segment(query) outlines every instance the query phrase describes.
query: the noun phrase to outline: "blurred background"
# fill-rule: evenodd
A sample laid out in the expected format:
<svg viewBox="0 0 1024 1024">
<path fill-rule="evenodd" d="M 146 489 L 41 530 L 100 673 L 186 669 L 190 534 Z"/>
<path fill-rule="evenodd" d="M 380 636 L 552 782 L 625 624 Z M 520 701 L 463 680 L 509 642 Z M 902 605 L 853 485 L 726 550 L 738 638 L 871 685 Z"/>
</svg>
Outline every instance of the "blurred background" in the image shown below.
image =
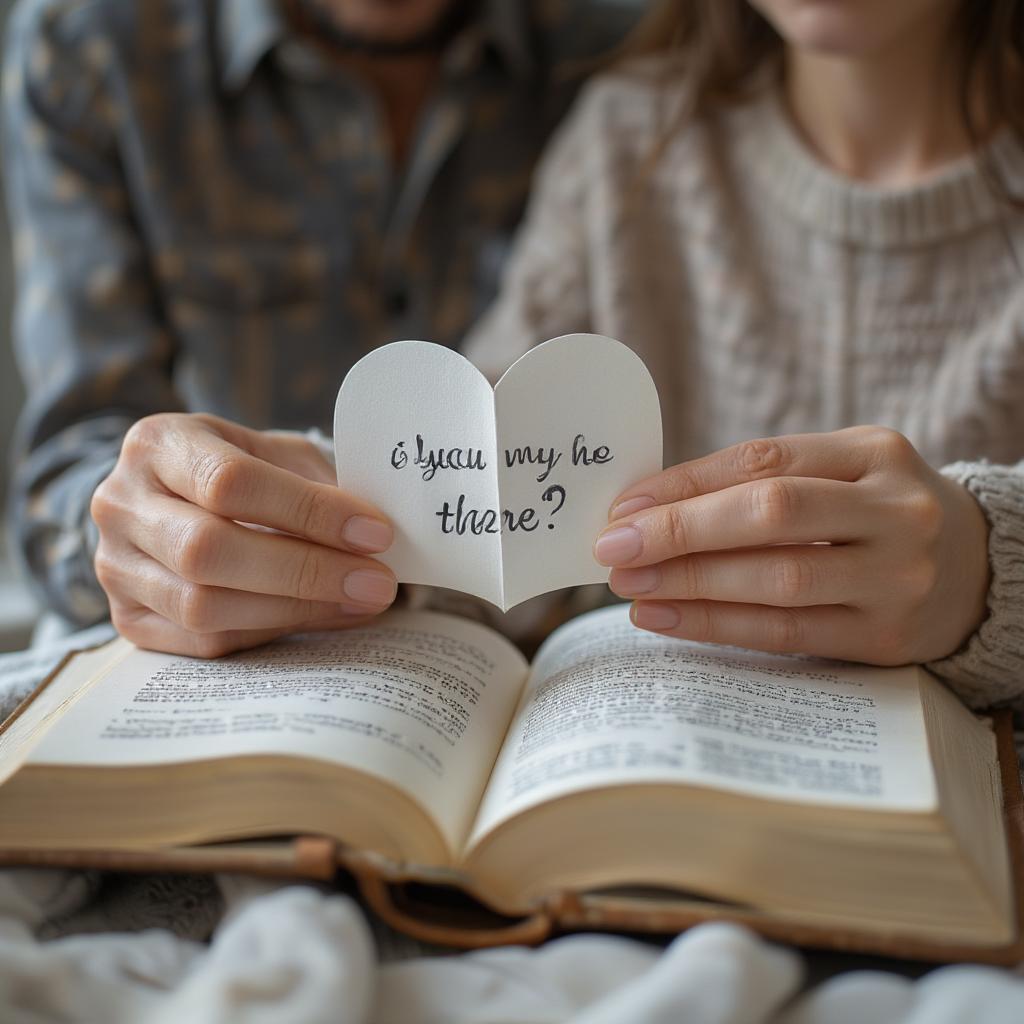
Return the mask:
<svg viewBox="0 0 1024 1024">
<path fill-rule="evenodd" d="M 14 423 L 23 397 L 10 343 L 11 269 L 9 240 L 5 218 L 0 210 L 0 502 L 6 505 L 9 450 Z M 5 529 L 5 516 L 0 522 L 0 651 L 16 649 L 27 645 L 35 612 L 27 588 L 14 569 Z M 0 22 L 4 21 L 14 0 L 0 0 Z"/>
</svg>

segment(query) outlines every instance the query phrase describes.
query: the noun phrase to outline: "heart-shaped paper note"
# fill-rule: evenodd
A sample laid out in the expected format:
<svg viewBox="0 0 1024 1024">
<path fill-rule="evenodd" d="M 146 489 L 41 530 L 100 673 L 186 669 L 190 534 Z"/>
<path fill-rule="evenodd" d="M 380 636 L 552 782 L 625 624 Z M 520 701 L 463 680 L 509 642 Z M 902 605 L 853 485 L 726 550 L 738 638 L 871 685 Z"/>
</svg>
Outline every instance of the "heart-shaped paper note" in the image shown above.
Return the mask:
<svg viewBox="0 0 1024 1024">
<path fill-rule="evenodd" d="M 629 485 L 662 469 L 662 425 L 656 388 L 642 360 L 623 344 L 603 336 L 575 333 L 536 346 L 507 370 L 494 389 L 472 364 L 453 350 L 426 342 L 404 341 L 384 346 L 361 359 L 346 376 L 337 399 L 334 434 L 339 486 L 379 507 L 395 525 L 395 542 L 381 558 L 402 582 L 430 584 L 474 594 L 506 610 L 535 595 L 566 586 L 607 581 L 609 570 L 595 562 L 592 549 L 613 499 Z"/>
</svg>

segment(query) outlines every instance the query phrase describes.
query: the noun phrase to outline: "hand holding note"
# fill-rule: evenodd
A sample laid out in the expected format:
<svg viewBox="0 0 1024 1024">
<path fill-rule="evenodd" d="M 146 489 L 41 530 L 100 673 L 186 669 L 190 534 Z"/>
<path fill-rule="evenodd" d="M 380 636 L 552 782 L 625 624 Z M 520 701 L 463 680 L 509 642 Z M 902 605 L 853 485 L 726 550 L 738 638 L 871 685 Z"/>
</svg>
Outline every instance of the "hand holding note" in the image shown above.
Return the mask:
<svg viewBox="0 0 1024 1024">
<path fill-rule="evenodd" d="M 930 467 L 901 434 L 879 427 L 856 427 L 830 433 L 798 435 L 750 441 L 671 468 L 622 492 L 594 549 L 601 563 L 614 567 L 609 583 L 618 595 L 635 599 L 633 623 L 667 635 L 773 651 L 798 652 L 885 665 L 936 660 L 955 652 L 977 628 L 985 614 L 988 583 L 987 528 L 983 512 L 967 490 Z"/>
<path fill-rule="evenodd" d="M 661 469 L 661 418 L 656 389 L 642 361 L 630 349 L 606 337 L 579 334 L 556 339 L 531 350 L 505 373 L 494 389 L 468 361 L 451 350 L 422 342 L 399 342 L 371 352 L 350 371 L 339 393 L 335 419 L 335 443 L 339 486 L 373 503 L 387 514 L 395 527 L 395 542 L 381 558 L 401 581 L 448 587 L 476 595 L 506 610 L 533 596 L 562 587 L 608 580 L 608 571 L 594 559 L 592 547 L 613 497 L 624 487 Z"/>
<path fill-rule="evenodd" d="M 140 420 L 127 435 L 116 467 L 94 494 L 91 511 L 100 536 L 95 562 L 96 573 L 109 598 L 112 620 L 121 634 L 141 647 L 207 658 L 254 646 L 289 632 L 342 628 L 363 622 L 392 603 L 397 588 L 391 570 L 368 556 L 389 546 L 392 528 L 376 508 L 337 489 L 330 466 L 313 444 L 298 434 L 256 431 L 202 414 L 162 414 Z"/>
</svg>

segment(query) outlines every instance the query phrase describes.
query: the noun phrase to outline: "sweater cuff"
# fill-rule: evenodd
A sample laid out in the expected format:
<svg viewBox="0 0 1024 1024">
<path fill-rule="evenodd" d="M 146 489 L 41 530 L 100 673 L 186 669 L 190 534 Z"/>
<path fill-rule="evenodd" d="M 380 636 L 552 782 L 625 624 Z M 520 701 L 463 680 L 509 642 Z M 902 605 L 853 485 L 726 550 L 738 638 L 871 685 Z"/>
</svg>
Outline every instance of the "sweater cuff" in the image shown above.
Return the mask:
<svg viewBox="0 0 1024 1024">
<path fill-rule="evenodd" d="M 981 462 L 957 462 L 943 468 L 942 474 L 966 487 L 980 505 L 989 523 L 989 554 L 991 581 L 987 599 L 988 615 L 962 648 L 948 657 L 924 666 L 944 681 L 971 707 L 1013 706 L 1024 711 L 1024 463 L 1014 468 Z"/>
</svg>

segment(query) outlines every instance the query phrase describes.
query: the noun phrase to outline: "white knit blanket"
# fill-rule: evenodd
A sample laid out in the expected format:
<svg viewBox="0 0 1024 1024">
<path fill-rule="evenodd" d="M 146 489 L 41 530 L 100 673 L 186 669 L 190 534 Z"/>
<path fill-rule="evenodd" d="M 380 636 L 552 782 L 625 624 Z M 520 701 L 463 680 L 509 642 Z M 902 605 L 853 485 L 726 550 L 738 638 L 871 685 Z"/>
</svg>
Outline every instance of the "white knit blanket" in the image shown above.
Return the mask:
<svg viewBox="0 0 1024 1024">
<path fill-rule="evenodd" d="M 347 897 L 304 886 L 273 887 L 228 876 L 219 880 L 228 911 L 208 946 L 157 927 L 137 933 L 115 932 L 37 940 L 32 931 L 55 906 L 83 896 L 81 876 L 59 871 L 9 871 L 0 873 L 0 1018 L 7 1024 L 80 1021 L 101 1024 L 456 1024 L 631 1024 L 635 1022 L 705 1024 L 864 1024 L 1020 1024 L 1024 1019 L 1024 978 L 1001 970 L 964 966 L 939 968 L 917 981 L 879 970 L 845 973 L 802 992 L 808 963 L 797 952 L 765 943 L 739 927 L 707 924 L 682 935 L 664 950 L 622 938 L 572 935 L 535 950 L 512 947 L 450 956 L 423 957 L 380 964 L 370 930 L 357 905 Z"/>
<path fill-rule="evenodd" d="M 28 869 L 0 871 L 0 1020 L 5 1024 L 86 1022 L 90 1024 L 422 1024 L 661 1024 L 864 1024 L 1023 1024 L 1024 973 L 967 966 L 941 967 L 914 981 L 893 969 L 834 973 L 841 959 L 811 956 L 763 942 L 740 927 L 707 924 L 682 935 L 666 948 L 615 937 L 571 936 L 532 950 L 514 947 L 455 955 L 425 955 L 382 928 L 375 933 L 354 900 L 323 887 L 276 884 L 240 876 L 130 876 Z M 55 650 L 0 658 L 0 716 L 60 654 Z"/>
</svg>

